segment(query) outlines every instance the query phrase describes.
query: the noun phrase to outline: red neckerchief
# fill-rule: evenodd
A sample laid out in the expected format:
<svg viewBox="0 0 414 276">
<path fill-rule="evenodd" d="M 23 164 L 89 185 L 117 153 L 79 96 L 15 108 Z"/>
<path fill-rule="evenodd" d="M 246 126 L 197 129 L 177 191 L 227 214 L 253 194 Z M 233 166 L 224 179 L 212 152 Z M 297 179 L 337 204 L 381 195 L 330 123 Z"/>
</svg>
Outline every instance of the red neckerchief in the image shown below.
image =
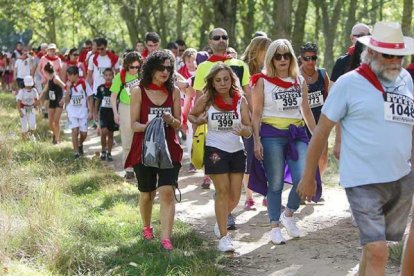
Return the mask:
<svg viewBox="0 0 414 276">
<path fill-rule="evenodd" d="M 50 57 L 50 56 L 46 54 L 47 55 L 44 55 L 45 58 L 50 61 L 55 61 L 59 59 L 59 57 L 58 56 Z"/>
<path fill-rule="evenodd" d="M 70 66 L 77 66 L 77 61 L 72 61 L 68 60 L 66 63 Z"/>
<path fill-rule="evenodd" d="M 384 89 L 380 82 L 378 78 L 375 74 L 367 64 L 363 63 L 356 69 L 357 74 L 358 73 L 366 79 L 377 89 L 383 94 L 385 93 Z"/>
<path fill-rule="evenodd" d="M 215 62 L 221 61 L 222 62 L 226 62 L 224 61 L 229 60 L 233 58 L 229 55 L 225 55 L 223 56 L 215 55 L 214 54 L 207 59 L 207 60 L 214 63 Z"/>
<path fill-rule="evenodd" d="M 37 54 L 37 57 L 40 59 L 43 55 L 43 54 L 40 50 Z"/>
<path fill-rule="evenodd" d="M 149 52 L 147 48 L 145 48 L 142 53 L 142 56 L 145 60 L 148 56 L 149 54 Z"/>
<path fill-rule="evenodd" d="M 150 84 L 146 87 L 151 90 L 156 90 L 156 91 L 158 90 L 163 92 L 167 94 L 169 93 L 166 87 L 164 86 L 166 85 L 163 85 L 159 86 L 153 83 Z"/>
<path fill-rule="evenodd" d="M 179 73 L 186 79 L 187 79 L 191 77 L 192 77 L 192 76 L 189 71 L 186 65 L 182 66 L 178 71 L 178 73 Z"/>
<path fill-rule="evenodd" d="M 112 83 L 110 82 L 106 82 L 105 81 L 104 86 L 109 89 L 111 87 Z"/>
<path fill-rule="evenodd" d="M 78 92 L 77 87 L 80 83 L 81 84 L 83 89 L 86 90 L 86 85 L 84 80 L 82 79 L 78 79 L 77 83 L 76 84 L 72 84 L 72 88 L 77 92 Z"/>
<path fill-rule="evenodd" d="M 298 78 L 297 80 L 296 78 L 294 82 L 287 82 L 277 77 L 270 77 L 262 73 L 259 73 L 252 75 L 250 79 L 250 86 L 252 87 L 256 85 L 257 81 L 261 78 L 263 78 L 272 83 L 278 86 L 286 89 L 291 87 L 293 86 L 297 86 L 298 84 Z"/>
<path fill-rule="evenodd" d="M 127 71 L 124 69 L 123 68 L 120 72 L 120 76 L 121 82 L 123 85 L 126 83 L 126 75 Z"/>
<path fill-rule="evenodd" d="M 414 63 L 412 63 L 410 64 L 405 68 L 408 70 L 414 70 Z"/>
<path fill-rule="evenodd" d="M 113 68 L 118 60 L 118 56 L 114 54 L 110 51 L 107 50 L 106 54 L 110 60 L 111 64 L 111 68 L 112 66 Z M 98 65 L 98 60 L 99 54 L 97 51 L 94 55 L 93 59 L 93 63 L 94 63 L 96 67 L 100 67 Z"/>
<path fill-rule="evenodd" d="M 217 93 L 214 99 L 214 104 L 219 108 L 226 111 L 235 111 L 237 114 L 237 104 L 241 97 L 238 91 L 234 91 L 234 93 L 232 99 L 232 103 L 230 104 L 225 103 L 223 97 L 219 94 Z"/>
<path fill-rule="evenodd" d="M 352 56 L 355 50 L 355 46 L 352 46 L 348 48 L 347 54 L 351 56 Z"/>
</svg>

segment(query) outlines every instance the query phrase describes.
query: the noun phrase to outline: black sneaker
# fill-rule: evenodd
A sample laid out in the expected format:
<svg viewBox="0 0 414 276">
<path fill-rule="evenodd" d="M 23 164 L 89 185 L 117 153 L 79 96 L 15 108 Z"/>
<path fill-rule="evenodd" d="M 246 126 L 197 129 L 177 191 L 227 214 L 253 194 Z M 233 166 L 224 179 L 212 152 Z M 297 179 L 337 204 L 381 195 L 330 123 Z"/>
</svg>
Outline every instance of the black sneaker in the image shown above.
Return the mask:
<svg viewBox="0 0 414 276">
<path fill-rule="evenodd" d="M 83 146 L 84 145 L 81 145 L 77 148 L 79 149 L 79 153 L 80 155 L 84 155 Z"/>
<path fill-rule="evenodd" d="M 75 153 L 74 156 L 75 159 L 79 159 L 80 158 L 80 154 L 79 153 Z"/>
<path fill-rule="evenodd" d="M 106 156 L 106 160 L 110 162 L 114 161 L 113 160 L 113 158 L 110 152 L 108 152 Z"/>
<path fill-rule="evenodd" d="M 125 179 L 129 181 L 134 180 L 135 180 L 135 173 L 131 171 L 126 171 L 125 178 Z"/>
<path fill-rule="evenodd" d="M 100 156 L 100 160 L 105 161 L 107 157 L 107 155 L 105 151 L 102 151 Z"/>
</svg>

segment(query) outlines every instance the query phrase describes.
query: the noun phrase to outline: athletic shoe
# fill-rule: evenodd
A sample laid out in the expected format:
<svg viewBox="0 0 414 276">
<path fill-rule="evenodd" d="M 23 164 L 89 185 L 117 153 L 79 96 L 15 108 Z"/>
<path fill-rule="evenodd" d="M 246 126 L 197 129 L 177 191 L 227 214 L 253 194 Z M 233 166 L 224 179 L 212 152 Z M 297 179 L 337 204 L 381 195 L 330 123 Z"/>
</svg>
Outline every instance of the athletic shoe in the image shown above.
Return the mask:
<svg viewBox="0 0 414 276">
<path fill-rule="evenodd" d="M 165 239 L 161 241 L 161 247 L 166 250 L 169 251 L 173 250 L 173 246 L 170 240 L 169 239 Z"/>
<path fill-rule="evenodd" d="M 124 176 L 126 180 L 135 180 L 135 173 L 132 171 L 126 171 L 126 172 L 125 176 Z"/>
<path fill-rule="evenodd" d="M 74 156 L 75 159 L 79 159 L 80 158 L 80 154 L 79 153 L 75 153 Z"/>
<path fill-rule="evenodd" d="M 80 155 L 84 155 L 83 145 L 79 145 L 78 149 L 79 147 L 79 153 Z"/>
<path fill-rule="evenodd" d="M 143 239 L 149 241 L 147 240 L 152 240 L 154 237 L 153 233 L 153 229 L 151 227 L 147 226 L 145 227 L 144 227 L 142 231 L 142 235 Z"/>
<path fill-rule="evenodd" d="M 195 173 L 196 171 L 196 169 L 193 164 L 190 164 L 188 171 L 190 173 Z"/>
<path fill-rule="evenodd" d="M 227 229 L 230 230 L 235 230 L 236 228 L 235 224 L 235 220 L 234 216 L 230 213 L 228 216 L 227 221 Z"/>
<path fill-rule="evenodd" d="M 277 245 L 281 244 L 285 244 L 286 242 L 283 236 L 279 227 L 275 227 L 274 229 L 273 227 L 270 233 L 270 238 L 272 243 Z"/>
<path fill-rule="evenodd" d="M 105 151 L 102 151 L 100 156 L 100 160 L 105 161 L 107 157 L 107 156 Z"/>
<path fill-rule="evenodd" d="M 253 210 L 254 209 L 253 207 L 255 203 L 253 199 L 252 198 L 247 200 L 246 199 L 244 206 L 244 210 L 249 211 L 249 210 Z"/>
<path fill-rule="evenodd" d="M 219 240 L 218 246 L 218 250 L 222 252 L 231 252 L 235 251 L 235 249 L 233 245 L 231 236 L 229 235 L 227 235 L 223 237 Z"/>
<path fill-rule="evenodd" d="M 217 221 L 214 226 L 214 232 L 215 236 L 219 239 L 221 238 L 221 236 L 219 228 Z"/>
<path fill-rule="evenodd" d="M 106 160 L 109 162 L 112 162 L 113 160 L 113 158 L 110 152 L 108 152 L 106 156 Z"/>
<path fill-rule="evenodd" d="M 207 176 L 205 176 L 203 180 L 202 186 L 201 184 L 202 189 L 210 189 L 210 185 L 211 181 L 209 177 Z"/>
<path fill-rule="evenodd" d="M 93 123 L 92 127 L 93 129 L 97 129 L 97 124 L 94 120 Z"/>
<path fill-rule="evenodd" d="M 285 216 L 285 212 L 283 212 L 280 217 L 280 221 L 282 224 L 286 229 L 288 233 L 292 238 L 296 238 L 300 237 L 300 231 L 297 226 L 293 216 L 291 217 L 287 217 Z"/>
<path fill-rule="evenodd" d="M 262 206 L 267 207 L 267 200 L 265 196 L 262 201 Z"/>
</svg>

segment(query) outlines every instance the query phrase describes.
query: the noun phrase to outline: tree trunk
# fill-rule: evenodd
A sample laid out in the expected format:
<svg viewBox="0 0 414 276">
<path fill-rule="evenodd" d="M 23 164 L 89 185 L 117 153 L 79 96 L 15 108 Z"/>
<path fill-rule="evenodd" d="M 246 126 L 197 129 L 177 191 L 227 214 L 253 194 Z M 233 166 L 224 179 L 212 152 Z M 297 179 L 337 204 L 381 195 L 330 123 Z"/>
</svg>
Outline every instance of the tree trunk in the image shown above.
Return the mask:
<svg viewBox="0 0 414 276">
<path fill-rule="evenodd" d="M 53 9 L 52 8 L 49 12 L 49 13 L 46 20 L 48 25 L 48 34 L 47 36 L 49 40 L 48 41 L 52 43 L 59 44 L 57 43 L 56 28 L 56 18 L 55 13 Z"/>
<path fill-rule="evenodd" d="M 166 23 L 168 19 L 166 17 L 164 7 L 164 0 L 159 0 L 158 5 L 159 5 L 160 15 L 158 20 L 160 24 L 159 25 L 160 32 L 159 34 L 161 37 L 161 44 L 162 44 L 164 48 L 168 42 L 167 39 L 167 30 Z"/>
<path fill-rule="evenodd" d="M 403 7 L 402 26 L 402 30 L 404 35 L 407 36 L 411 36 L 412 32 L 412 27 L 411 29 L 412 24 L 413 6 L 413 0 L 404 0 Z"/>
<path fill-rule="evenodd" d="M 224 29 L 227 31 L 229 38 L 229 46 L 236 47 L 237 43 L 235 34 L 237 7 L 237 0 L 213 0 L 214 20 L 214 26 L 215 28 L 219 27 Z"/>
<path fill-rule="evenodd" d="M 206 45 L 207 47 L 208 39 L 208 32 L 209 32 L 208 28 L 210 27 L 210 23 L 212 16 L 212 11 L 208 0 L 202 0 L 201 4 L 202 10 L 201 8 L 202 16 L 201 14 L 202 19 L 202 23 L 200 29 L 199 49 L 203 49 Z"/>
<path fill-rule="evenodd" d="M 292 45 L 294 49 L 296 55 L 300 54 L 300 48 L 303 43 L 304 36 L 305 32 L 305 23 L 306 15 L 308 10 L 309 2 L 308 0 L 299 0 L 298 3 L 295 14 L 295 21 L 292 36 Z"/>
<path fill-rule="evenodd" d="M 140 29 L 137 21 L 136 18 L 140 18 L 137 16 L 137 12 L 133 4 L 133 1 L 129 1 L 129 3 L 124 3 L 120 8 L 120 14 L 125 23 L 126 24 L 131 44 L 134 49 L 139 36 L 139 29 Z"/>
<path fill-rule="evenodd" d="M 246 48 L 248 44 L 249 44 L 253 34 L 256 30 L 255 29 L 255 23 L 254 19 L 255 9 L 255 1 L 253 0 L 246 0 L 248 1 L 243 1 L 243 4 L 246 9 L 244 13 L 243 12 L 244 16 L 241 18 L 244 34 L 242 44 L 242 48 Z"/>
<path fill-rule="evenodd" d="M 347 16 L 345 26 L 344 35 L 344 39 L 343 41 L 341 54 L 345 52 L 347 52 L 346 51 L 350 45 L 350 41 L 349 36 L 350 36 L 352 31 L 352 27 L 356 24 L 356 12 L 357 0 L 350 0 L 349 3 Z"/>
<path fill-rule="evenodd" d="M 275 20 L 274 19 L 274 24 L 272 33 L 273 37 L 277 39 L 281 38 L 290 39 L 291 35 L 291 21 L 292 21 L 291 17 L 292 13 L 293 1 L 289 0 L 273 0 L 273 12 Z"/>
<path fill-rule="evenodd" d="M 183 39 L 182 26 L 182 16 L 183 4 L 183 0 L 177 0 L 177 11 L 176 26 L 177 24 L 176 35 L 177 39 Z"/>
</svg>

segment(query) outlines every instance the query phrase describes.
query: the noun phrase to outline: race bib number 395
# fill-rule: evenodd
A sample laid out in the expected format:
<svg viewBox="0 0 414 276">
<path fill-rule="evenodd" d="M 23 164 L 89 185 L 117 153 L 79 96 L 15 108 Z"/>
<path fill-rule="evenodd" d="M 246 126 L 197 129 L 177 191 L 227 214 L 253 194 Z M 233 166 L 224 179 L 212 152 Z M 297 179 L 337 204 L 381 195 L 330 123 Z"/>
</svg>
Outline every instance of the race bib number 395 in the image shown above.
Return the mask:
<svg viewBox="0 0 414 276">
<path fill-rule="evenodd" d="M 384 110 L 384 114 L 385 120 L 390 121 L 414 125 L 414 104 L 413 99 L 404 95 L 393 93 L 385 93 Z"/>
<path fill-rule="evenodd" d="M 301 100 L 302 99 L 300 93 L 295 91 L 286 91 L 282 92 L 274 92 L 272 95 L 273 101 L 276 102 L 277 109 L 280 111 L 286 111 L 297 110 L 300 108 Z"/>
</svg>

